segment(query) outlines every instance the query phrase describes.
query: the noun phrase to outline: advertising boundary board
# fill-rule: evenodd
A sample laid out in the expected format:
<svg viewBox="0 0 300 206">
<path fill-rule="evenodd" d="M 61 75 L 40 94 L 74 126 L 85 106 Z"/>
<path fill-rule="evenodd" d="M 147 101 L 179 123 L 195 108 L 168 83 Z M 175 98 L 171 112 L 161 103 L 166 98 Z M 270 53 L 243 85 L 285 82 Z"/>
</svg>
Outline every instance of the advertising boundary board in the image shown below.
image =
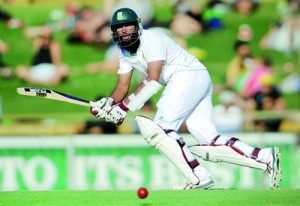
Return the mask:
<svg viewBox="0 0 300 206">
<path fill-rule="evenodd" d="M 154 149 L 149 147 L 141 135 L 69 135 L 65 136 L 38 136 L 26 137 L 16 136 L 0 137 L 0 190 L 51 190 L 70 189 L 91 190 L 133 189 L 142 185 L 154 189 L 171 189 L 174 184 L 183 184 L 184 180 L 177 170 Z M 292 133 L 239 133 L 226 135 L 237 137 L 249 144 L 258 147 L 268 147 L 276 145 L 282 150 L 283 154 L 282 164 L 284 173 L 281 188 L 299 188 L 299 153 L 297 145 L 297 135 Z M 256 170 L 223 163 L 216 164 L 200 160 L 199 161 L 212 172 L 218 187 L 242 188 L 266 188 L 268 184 L 267 176 Z M 187 134 L 182 134 L 189 145 L 197 144 L 193 138 Z"/>
</svg>

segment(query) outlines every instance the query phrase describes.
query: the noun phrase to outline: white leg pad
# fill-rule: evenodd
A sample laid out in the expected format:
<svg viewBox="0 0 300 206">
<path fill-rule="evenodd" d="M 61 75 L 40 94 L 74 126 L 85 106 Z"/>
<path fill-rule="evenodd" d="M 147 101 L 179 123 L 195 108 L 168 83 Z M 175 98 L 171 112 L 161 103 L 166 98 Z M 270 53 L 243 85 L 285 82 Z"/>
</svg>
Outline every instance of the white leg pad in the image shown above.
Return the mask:
<svg viewBox="0 0 300 206">
<path fill-rule="evenodd" d="M 193 172 L 192 170 L 184 158 L 180 147 L 176 140 L 168 136 L 158 125 L 148 118 L 141 116 L 137 116 L 135 119 L 137 122 L 142 134 L 144 138 L 150 146 L 154 147 L 158 150 L 172 162 L 179 170 L 188 181 L 193 184 L 198 184 L 200 180 L 199 179 Z"/>
<path fill-rule="evenodd" d="M 193 146 L 189 147 L 190 151 L 195 155 L 201 158 L 206 161 L 217 162 L 224 162 L 242 166 L 244 166 L 261 170 L 265 171 L 267 169 L 267 165 L 264 163 L 258 162 L 252 159 L 240 154 L 232 149 L 232 148 L 228 146 L 223 145 L 221 146 Z"/>
</svg>

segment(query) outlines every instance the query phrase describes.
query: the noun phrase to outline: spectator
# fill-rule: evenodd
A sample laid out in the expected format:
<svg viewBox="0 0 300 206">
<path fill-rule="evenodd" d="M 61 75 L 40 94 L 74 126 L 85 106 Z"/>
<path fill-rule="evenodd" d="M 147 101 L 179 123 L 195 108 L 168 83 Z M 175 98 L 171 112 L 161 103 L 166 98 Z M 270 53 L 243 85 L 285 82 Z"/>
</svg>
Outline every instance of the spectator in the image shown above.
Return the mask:
<svg viewBox="0 0 300 206">
<path fill-rule="evenodd" d="M 65 4 L 65 14 L 62 14 L 63 18 L 58 20 L 52 20 L 45 24 L 40 26 L 35 26 L 26 28 L 25 32 L 26 38 L 34 38 L 42 34 L 47 34 L 49 30 L 53 33 L 63 31 L 70 31 L 70 32 L 66 40 L 70 43 L 78 43 L 102 45 L 106 45 L 110 44 L 111 40 L 110 36 L 111 34 L 109 26 L 108 28 L 109 22 L 106 17 L 104 12 L 97 11 L 93 8 L 88 6 L 84 6 L 80 7 L 71 3 Z"/>
<path fill-rule="evenodd" d="M 1 8 L 0 9 L 0 21 L 3 21 L 4 22 L 6 27 L 11 29 L 15 29 L 23 27 L 24 23 L 22 20 L 15 18 L 9 13 Z"/>
<path fill-rule="evenodd" d="M 223 27 L 223 23 L 222 19 L 224 15 L 228 12 L 228 5 L 224 2 L 221 0 L 208 0 L 207 4 L 206 2 L 206 7 L 203 13 L 204 13 L 204 17 L 205 25 L 206 29 L 219 29 Z"/>
<path fill-rule="evenodd" d="M 80 12 L 80 8 L 77 4 L 71 3 L 66 3 L 65 6 L 65 10 L 63 11 L 59 9 L 53 9 L 50 14 L 48 22 L 42 25 L 38 26 L 32 26 L 25 28 L 25 36 L 30 39 L 44 34 L 45 31 L 46 35 L 50 30 L 53 33 L 69 30 L 73 30 L 75 26 L 77 21 L 79 20 L 81 16 Z"/>
<path fill-rule="evenodd" d="M 188 1 L 178 0 L 174 7 L 174 16 L 170 26 L 171 29 L 176 36 L 184 37 L 188 37 L 191 35 L 200 34 L 209 31 L 213 29 L 219 29 L 223 27 L 222 19 L 224 15 L 228 10 L 228 5 L 221 0 L 209 0 L 204 4 L 200 4 L 199 1 L 191 0 L 193 1 Z"/>
<path fill-rule="evenodd" d="M 300 76 L 295 69 L 295 65 L 291 63 L 288 63 L 284 65 L 283 70 L 284 70 L 286 74 L 284 78 L 281 80 L 280 85 L 280 91 L 286 94 L 293 93 L 300 93 Z"/>
<path fill-rule="evenodd" d="M 272 62 L 271 58 L 267 57 L 263 57 L 253 68 L 249 73 L 249 75 L 247 79 L 244 87 L 243 92 L 247 97 L 251 97 L 255 95 L 257 92 L 261 91 L 262 87 L 262 81 L 261 79 L 266 75 L 273 75 Z"/>
<path fill-rule="evenodd" d="M 242 91 L 243 85 L 247 76 L 248 72 L 252 67 L 254 64 L 255 60 L 252 53 L 251 52 L 248 42 L 244 41 L 237 40 L 234 45 L 235 56 L 234 57 L 229 63 L 227 67 L 226 76 L 226 84 L 227 88 L 233 89 L 236 92 L 241 93 Z"/>
<path fill-rule="evenodd" d="M 256 110 L 261 111 L 267 111 L 280 112 L 284 111 L 285 107 L 284 99 L 283 98 L 280 91 L 279 91 L 274 83 L 274 77 L 271 75 L 267 74 L 262 76 L 261 81 L 262 87 L 261 91 L 257 92 L 254 96 L 254 100 L 256 104 Z M 263 131 L 278 131 L 281 123 L 283 119 L 281 117 L 269 119 L 267 119 L 264 117 L 260 119 L 255 120 L 256 130 Z"/>
<path fill-rule="evenodd" d="M 259 0 L 231 0 L 231 5 L 234 10 L 243 16 L 248 16 L 252 14 L 258 9 L 259 5 Z"/>
<path fill-rule="evenodd" d="M 281 93 L 276 86 L 274 82 L 274 76 L 273 76 L 269 74 L 266 74 L 261 77 L 261 83 L 262 87 L 261 90 L 254 95 L 254 98 L 256 102 L 256 108 L 257 110 L 270 111 L 283 111 L 285 108 L 284 100 L 281 94 Z"/>
<path fill-rule="evenodd" d="M 299 64 L 300 62 L 300 0 L 286 0 L 285 4 L 279 7 L 278 13 L 281 17 L 270 29 L 262 38 L 260 44 L 261 48 L 266 49 L 272 49 L 281 52 L 286 53 L 299 52 Z"/>
<path fill-rule="evenodd" d="M 117 129 L 116 125 L 105 121 L 98 120 L 87 120 L 78 130 L 78 134 L 115 134 L 117 133 Z"/>
<path fill-rule="evenodd" d="M 9 48 L 7 44 L 2 40 L 0 38 L 0 77 L 4 79 L 9 79 L 13 77 L 14 75 L 13 68 L 5 63 L 3 60 L 2 55 L 8 52 Z"/>
<path fill-rule="evenodd" d="M 250 26 L 247 24 L 241 24 L 238 29 L 238 34 L 237 36 L 239 40 L 247 42 L 251 41 L 253 37 L 253 31 L 251 27 L 252 26 Z"/>
<path fill-rule="evenodd" d="M 244 120 L 243 111 L 237 104 L 236 106 L 236 94 L 231 90 L 223 90 L 219 95 L 219 101 L 220 103 L 215 106 L 214 107 L 214 117 L 216 125 L 218 129 L 218 132 L 226 133 L 241 132 L 242 130 Z"/>
<path fill-rule="evenodd" d="M 201 9 L 198 1 L 186 1 L 178 0 L 174 7 L 174 16 L 172 21 L 170 27 L 174 35 L 183 38 L 189 37 L 191 35 L 195 34 L 199 34 L 203 31 L 205 27 L 202 10 Z"/>
<path fill-rule="evenodd" d="M 85 6 L 81 9 L 76 22 L 73 29 L 68 38 L 69 43 L 86 43 L 99 44 L 103 44 L 106 46 L 110 44 L 111 42 L 111 37 L 110 39 L 111 32 L 109 27 L 109 22 L 105 14 L 105 13 L 96 10 L 90 7 Z"/>
<path fill-rule="evenodd" d="M 67 76 L 69 72 L 69 67 L 61 62 L 61 46 L 59 42 L 52 39 L 52 35 L 50 30 L 48 34 L 45 33 L 33 39 L 33 48 L 35 53 L 32 59 L 31 66 L 29 67 L 23 65 L 17 66 L 17 76 L 21 79 L 31 84 L 35 84 L 54 85 L 60 84 Z"/>
</svg>

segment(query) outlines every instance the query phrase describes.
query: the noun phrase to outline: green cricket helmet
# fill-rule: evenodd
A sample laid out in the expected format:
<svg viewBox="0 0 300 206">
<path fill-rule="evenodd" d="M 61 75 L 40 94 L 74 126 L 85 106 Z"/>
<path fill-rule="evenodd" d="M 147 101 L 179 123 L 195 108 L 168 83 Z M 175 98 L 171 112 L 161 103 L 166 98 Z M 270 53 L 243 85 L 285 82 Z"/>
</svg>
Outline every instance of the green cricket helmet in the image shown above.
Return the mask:
<svg viewBox="0 0 300 206">
<path fill-rule="evenodd" d="M 132 45 L 139 40 L 139 38 L 142 32 L 141 20 L 133 10 L 129 8 L 121 8 L 117 10 L 116 10 L 113 15 L 111 21 L 111 25 L 110 23 L 111 28 L 113 41 L 119 44 L 120 47 L 127 47 Z M 124 27 L 122 26 L 127 26 L 129 25 L 134 25 L 135 27 L 135 31 L 130 34 L 131 36 L 131 40 L 129 41 L 124 41 L 122 37 L 122 35 L 117 34 L 117 28 Z"/>
</svg>

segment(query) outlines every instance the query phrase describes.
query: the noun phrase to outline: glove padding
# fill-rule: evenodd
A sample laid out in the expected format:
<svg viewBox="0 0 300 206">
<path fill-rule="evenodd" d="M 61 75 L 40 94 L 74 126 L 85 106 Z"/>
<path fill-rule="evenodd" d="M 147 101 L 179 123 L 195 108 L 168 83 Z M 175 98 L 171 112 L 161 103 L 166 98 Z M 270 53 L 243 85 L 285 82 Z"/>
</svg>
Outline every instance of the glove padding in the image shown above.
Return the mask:
<svg viewBox="0 0 300 206">
<path fill-rule="evenodd" d="M 115 123 L 113 124 L 121 125 L 126 117 L 128 109 L 123 103 L 124 102 L 121 102 L 111 107 L 110 112 L 109 110 L 106 116 L 105 115 L 105 120 L 108 122 Z"/>
<path fill-rule="evenodd" d="M 90 113 L 94 115 L 95 116 L 100 119 L 104 119 L 104 121 L 106 117 L 108 112 L 111 109 L 114 102 L 112 98 L 108 97 L 104 97 L 106 98 L 103 98 L 98 101 L 94 102 L 90 102 L 90 107 L 91 105 L 90 112 Z"/>
</svg>

